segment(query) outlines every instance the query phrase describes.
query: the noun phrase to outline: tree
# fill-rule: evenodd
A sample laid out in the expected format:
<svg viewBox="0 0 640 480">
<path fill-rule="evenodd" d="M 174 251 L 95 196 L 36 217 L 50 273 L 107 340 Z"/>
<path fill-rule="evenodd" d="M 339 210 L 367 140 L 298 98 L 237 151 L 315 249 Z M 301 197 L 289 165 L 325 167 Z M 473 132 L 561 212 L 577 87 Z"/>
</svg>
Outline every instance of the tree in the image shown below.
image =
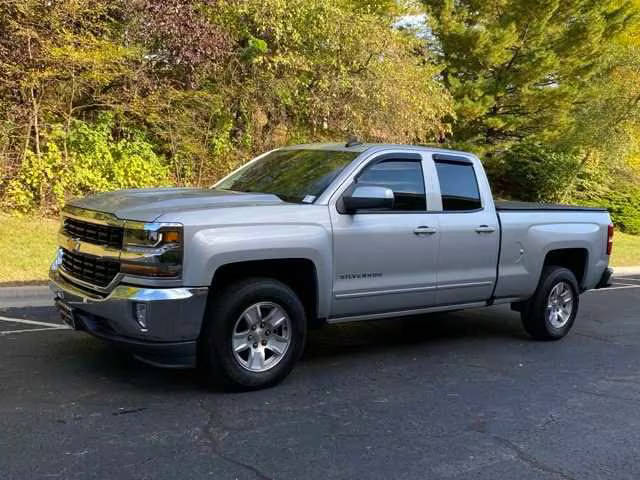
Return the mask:
<svg viewBox="0 0 640 480">
<path fill-rule="evenodd" d="M 439 68 L 414 53 L 420 46 L 420 40 L 391 28 L 395 17 L 384 14 L 386 1 L 371 2 L 375 8 L 372 12 L 363 1 L 321 0 L 310 2 L 303 0 L 247 0 L 239 2 L 230 2 L 214 13 L 215 22 L 227 25 L 237 44 L 237 55 L 231 64 L 232 77 L 223 83 L 233 88 L 234 109 L 239 115 L 233 130 L 245 130 L 262 149 L 275 143 L 264 143 L 263 138 L 276 142 L 336 138 L 344 138 L 350 134 L 357 134 L 366 139 L 409 142 L 432 141 L 448 132 L 442 120 L 450 111 L 450 97 L 436 80 Z M 255 128 L 248 132 L 241 124 L 248 121 Z"/>
<path fill-rule="evenodd" d="M 97 190 L 156 184 L 206 185 L 256 153 L 286 143 L 344 139 L 351 133 L 369 140 L 421 142 L 443 138 L 449 130 L 443 119 L 452 113 L 450 96 L 438 81 L 439 67 L 423 57 L 423 41 L 392 26 L 404 7 L 394 0 L 226 0 L 54 0 L 5 0 L 0 3 L 0 188 L 3 204 L 12 209 L 56 208 L 70 195 L 81 195 Z"/>
<path fill-rule="evenodd" d="M 453 139 L 457 144 L 470 145 L 490 154 L 504 150 L 512 144 L 534 136 L 540 140 L 555 141 L 572 125 L 575 108 L 591 102 L 590 82 L 606 68 L 614 40 L 629 29 L 634 19 L 632 3 L 615 0 L 442 0 L 422 0 L 427 8 L 433 35 L 432 48 L 445 65 L 441 78 L 455 100 L 456 119 L 453 125 Z"/>
</svg>

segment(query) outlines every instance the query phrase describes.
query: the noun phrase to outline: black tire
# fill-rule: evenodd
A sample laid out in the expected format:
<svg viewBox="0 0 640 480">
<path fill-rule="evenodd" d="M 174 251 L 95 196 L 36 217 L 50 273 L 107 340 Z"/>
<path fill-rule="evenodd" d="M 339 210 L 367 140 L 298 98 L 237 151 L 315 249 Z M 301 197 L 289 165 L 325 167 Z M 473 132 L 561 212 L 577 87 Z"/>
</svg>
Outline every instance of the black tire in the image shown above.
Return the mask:
<svg viewBox="0 0 640 480">
<path fill-rule="evenodd" d="M 282 282 L 268 278 L 251 278 L 229 284 L 211 298 L 206 312 L 198 347 L 198 366 L 207 384 L 220 385 L 235 390 L 252 390 L 273 386 L 285 378 L 303 353 L 306 337 L 307 324 L 304 306 L 293 290 Z M 290 319 L 291 329 L 289 346 L 278 363 L 265 372 L 249 371 L 235 358 L 231 342 L 234 327 L 238 319 L 247 308 L 259 302 L 271 302 L 281 307 Z"/>
<path fill-rule="evenodd" d="M 571 329 L 576 317 L 579 305 L 579 287 L 574 274 L 566 268 L 555 266 L 548 266 L 543 269 L 539 284 L 533 296 L 522 305 L 521 318 L 525 330 L 536 340 L 557 340 L 563 338 Z M 547 307 L 550 294 L 553 288 L 562 282 L 568 285 L 572 298 L 572 308 L 570 316 L 564 325 L 558 328 L 553 325 L 548 314 Z"/>
</svg>

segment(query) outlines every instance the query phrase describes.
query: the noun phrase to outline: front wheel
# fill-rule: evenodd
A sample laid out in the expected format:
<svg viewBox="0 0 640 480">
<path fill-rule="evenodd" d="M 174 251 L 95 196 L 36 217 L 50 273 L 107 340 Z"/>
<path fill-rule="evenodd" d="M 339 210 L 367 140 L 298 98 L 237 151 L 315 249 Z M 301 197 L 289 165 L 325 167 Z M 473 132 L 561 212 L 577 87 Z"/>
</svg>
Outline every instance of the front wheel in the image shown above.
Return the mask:
<svg viewBox="0 0 640 480">
<path fill-rule="evenodd" d="M 579 293 L 578 284 L 574 274 L 566 268 L 555 266 L 544 267 L 538 287 L 532 298 L 525 303 L 521 312 L 521 317 L 525 330 L 534 338 L 538 340 L 556 340 L 565 336 L 572 327 L 578 311 L 579 301 Z"/>
<path fill-rule="evenodd" d="M 302 353 L 306 335 L 306 319 L 304 307 L 295 293 L 286 285 L 274 279 L 255 278 L 237 282 L 228 286 L 211 299 L 199 345 L 199 364 L 208 382 L 221 383 L 236 389 L 255 389 L 264 388 L 275 384 L 287 376 Z"/>
</svg>

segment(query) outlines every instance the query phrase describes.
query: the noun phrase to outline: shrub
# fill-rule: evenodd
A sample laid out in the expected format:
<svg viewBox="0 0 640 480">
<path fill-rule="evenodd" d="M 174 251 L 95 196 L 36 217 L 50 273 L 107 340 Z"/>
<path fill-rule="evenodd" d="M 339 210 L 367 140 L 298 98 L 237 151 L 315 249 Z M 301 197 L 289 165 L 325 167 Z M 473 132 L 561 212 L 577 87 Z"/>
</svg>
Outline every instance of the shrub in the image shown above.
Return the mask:
<svg viewBox="0 0 640 480">
<path fill-rule="evenodd" d="M 556 202 L 561 200 L 572 182 L 580 163 L 579 159 L 574 155 L 568 153 L 558 152 L 534 143 L 522 143 L 514 146 L 493 162 L 487 162 L 486 168 L 491 179 L 494 190 L 501 195 L 525 201 L 535 201 Z"/>
<path fill-rule="evenodd" d="M 67 134 L 59 123 L 54 125 L 46 136 L 46 142 L 40 155 L 28 149 L 25 153 L 25 157 L 15 177 L 8 183 L 5 202 L 11 208 L 25 212 L 38 208 L 44 209 L 51 205 L 55 208 L 60 208 L 68 197 L 84 195 L 100 191 L 155 186 L 168 183 L 168 169 L 163 158 L 154 152 L 152 145 L 141 131 L 119 126 L 111 113 L 101 113 L 93 124 L 74 119 Z"/>
<path fill-rule="evenodd" d="M 640 187 L 632 184 L 619 184 L 615 190 L 611 190 L 607 195 L 602 197 L 591 203 L 607 208 L 610 212 L 615 226 L 622 231 L 631 234 L 640 235 Z"/>
</svg>

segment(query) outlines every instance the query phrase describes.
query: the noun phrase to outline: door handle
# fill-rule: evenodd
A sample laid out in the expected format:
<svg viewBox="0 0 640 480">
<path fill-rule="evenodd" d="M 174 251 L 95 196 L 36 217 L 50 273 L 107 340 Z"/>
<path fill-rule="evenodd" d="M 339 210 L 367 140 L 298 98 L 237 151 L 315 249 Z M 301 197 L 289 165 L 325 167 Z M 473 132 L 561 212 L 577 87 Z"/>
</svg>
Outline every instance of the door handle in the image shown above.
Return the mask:
<svg viewBox="0 0 640 480">
<path fill-rule="evenodd" d="M 437 231 L 435 228 L 427 226 L 419 226 L 414 229 L 414 234 L 419 235 L 431 235 L 436 233 Z"/>
<path fill-rule="evenodd" d="M 482 225 L 478 227 L 474 230 L 478 233 L 492 233 L 496 231 L 496 228 L 488 226 L 489 225 Z"/>
</svg>

